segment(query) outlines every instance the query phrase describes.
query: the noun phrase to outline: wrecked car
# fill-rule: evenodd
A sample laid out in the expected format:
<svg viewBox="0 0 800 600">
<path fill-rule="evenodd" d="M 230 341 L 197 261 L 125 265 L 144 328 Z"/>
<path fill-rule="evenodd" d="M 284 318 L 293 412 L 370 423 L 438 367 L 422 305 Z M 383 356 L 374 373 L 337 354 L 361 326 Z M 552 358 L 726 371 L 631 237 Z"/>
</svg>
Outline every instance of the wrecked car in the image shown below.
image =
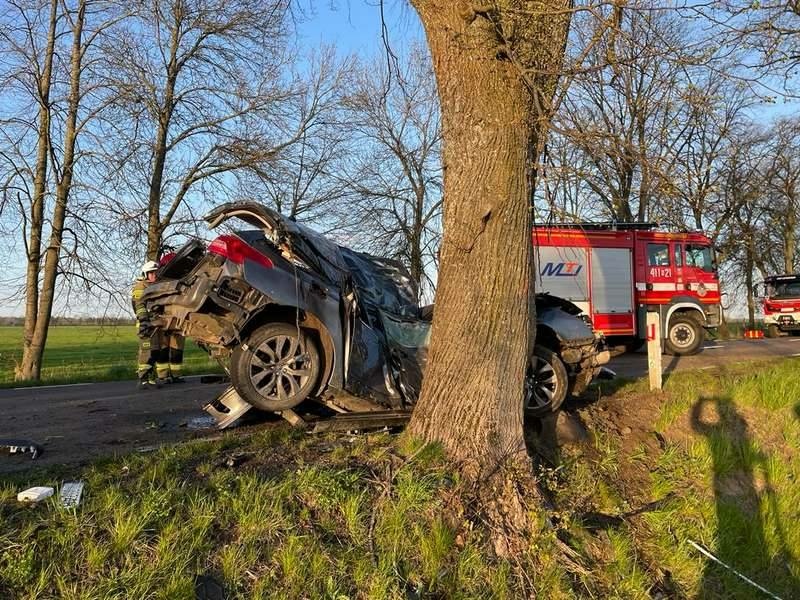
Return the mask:
<svg viewBox="0 0 800 600">
<path fill-rule="evenodd" d="M 395 261 L 354 251 L 260 204 L 228 202 L 204 217 L 212 230 L 235 218 L 251 227 L 218 236 L 207 247 L 198 240 L 189 241 L 159 273 L 159 281 L 147 288 L 144 299 L 166 329 L 178 330 L 207 348 L 211 354 L 226 360 L 232 384 L 245 402 L 265 411 L 289 410 L 307 398 L 350 398 L 346 408 L 353 410 L 353 399 L 384 409 L 411 409 L 418 398 L 426 362 L 434 306 L 418 306 L 415 286 L 403 264 Z M 525 383 L 525 409 L 528 416 L 540 416 L 556 410 L 569 393 L 581 393 L 609 358 L 603 337 L 595 334 L 574 303 L 547 295 L 536 295 L 537 325 L 536 342 Z"/>
</svg>

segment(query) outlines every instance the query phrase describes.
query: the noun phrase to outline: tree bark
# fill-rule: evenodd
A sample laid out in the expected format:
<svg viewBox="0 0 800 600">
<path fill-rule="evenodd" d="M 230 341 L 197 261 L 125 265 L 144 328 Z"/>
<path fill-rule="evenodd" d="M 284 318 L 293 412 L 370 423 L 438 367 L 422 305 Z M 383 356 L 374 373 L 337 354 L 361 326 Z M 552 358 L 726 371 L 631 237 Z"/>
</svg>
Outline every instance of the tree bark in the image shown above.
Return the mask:
<svg viewBox="0 0 800 600">
<path fill-rule="evenodd" d="M 48 334 L 55 296 L 55 289 L 67 206 L 74 172 L 77 131 L 77 118 L 80 101 L 80 85 L 82 70 L 82 40 L 86 9 L 86 0 L 81 0 L 73 24 L 73 37 L 70 56 L 70 90 L 68 100 L 63 152 L 62 171 L 57 180 L 55 194 L 55 203 L 52 217 L 50 238 L 45 254 L 45 262 L 42 274 L 41 293 L 37 293 L 39 299 L 36 322 L 30 342 L 24 348 L 18 375 L 18 379 L 40 379 L 42 359 Z"/>
<path fill-rule="evenodd" d="M 569 2 L 508 2 L 504 8 L 476 9 L 467 1 L 414 0 L 430 45 L 441 103 L 444 144 L 444 228 L 435 318 L 425 379 L 408 431 L 423 440 L 440 442 L 467 477 L 478 478 L 510 460 L 526 456 L 523 435 L 523 381 L 535 330 L 533 291 L 529 167 L 550 119 L 550 109 L 569 24 L 568 11 L 554 15 L 554 11 L 568 9 Z"/>
</svg>

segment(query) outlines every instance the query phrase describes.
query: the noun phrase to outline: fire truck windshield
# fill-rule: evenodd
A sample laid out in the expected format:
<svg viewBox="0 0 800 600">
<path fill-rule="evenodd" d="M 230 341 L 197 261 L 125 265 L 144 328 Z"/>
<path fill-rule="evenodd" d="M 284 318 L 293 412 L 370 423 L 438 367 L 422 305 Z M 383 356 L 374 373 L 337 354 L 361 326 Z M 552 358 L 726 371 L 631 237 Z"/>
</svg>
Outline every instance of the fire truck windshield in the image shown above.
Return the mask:
<svg viewBox="0 0 800 600">
<path fill-rule="evenodd" d="M 796 298 L 800 297 L 800 280 L 791 280 L 787 281 L 775 281 L 767 285 L 767 293 L 770 298 Z"/>
<path fill-rule="evenodd" d="M 716 266 L 712 250 L 710 246 L 690 245 L 686 245 L 685 249 L 686 261 L 687 266 L 699 268 L 707 272 L 715 272 Z"/>
</svg>

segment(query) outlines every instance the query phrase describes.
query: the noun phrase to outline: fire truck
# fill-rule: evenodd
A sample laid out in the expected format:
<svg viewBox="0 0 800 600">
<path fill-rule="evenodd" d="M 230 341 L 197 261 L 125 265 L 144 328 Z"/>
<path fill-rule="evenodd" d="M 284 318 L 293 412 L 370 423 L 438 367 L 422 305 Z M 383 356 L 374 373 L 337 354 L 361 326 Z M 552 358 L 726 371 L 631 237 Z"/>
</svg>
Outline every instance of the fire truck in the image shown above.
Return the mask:
<svg viewBox="0 0 800 600">
<path fill-rule="evenodd" d="M 565 298 L 578 305 L 591 319 L 595 330 L 604 333 L 611 343 L 632 349 L 640 347 L 646 339 L 646 313 L 656 310 L 660 315 L 665 352 L 676 355 L 687 355 L 700 352 L 707 331 L 720 326 L 720 289 L 713 246 L 709 238 L 699 232 L 672 233 L 657 230 L 657 225 L 648 223 L 583 223 L 533 227 L 533 239 L 536 270 L 536 290 Z"/>
<path fill-rule="evenodd" d="M 787 274 L 783 275 L 776 275 L 765 278 L 762 305 L 767 336 L 773 338 L 785 333 L 795 335 L 800 334 L 800 274 Z"/>
</svg>

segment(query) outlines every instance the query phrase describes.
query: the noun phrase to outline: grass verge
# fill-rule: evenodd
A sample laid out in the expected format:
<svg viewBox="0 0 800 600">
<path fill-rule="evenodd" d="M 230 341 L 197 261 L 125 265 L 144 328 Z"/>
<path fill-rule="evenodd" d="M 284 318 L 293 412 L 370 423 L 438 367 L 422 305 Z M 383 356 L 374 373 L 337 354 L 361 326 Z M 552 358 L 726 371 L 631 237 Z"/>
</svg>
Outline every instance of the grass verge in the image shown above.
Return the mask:
<svg viewBox="0 0 800 600">
<path fill-rule="evenodd" d="M 60 509 L 52 499 L 38 506 L 17 505 L 14 494 L 28 485 L 58 485 L 67 475 L 54 469 L 9 477 L 0 484 L 0 598 L 193 598 L 197 575 L 211 575 L 235 598 L 517 598 L 522 587 L 515 565 L 492 556 L 483 524 L 463 502 L 462 483 L 436 447 L 419 448 L 405 438 L 386 435 L 313 437 L 287 429 L 272 429 L 246 438 L 229 434 L 220 441 L 189 443 L 99 463 L 67 477 L 86 480 L 85 501 L 75 510 Z M 540 484 L 549 502 L 532 516 L 542 527 L 516 565 L 525 564 L 526 588 L 542 598 L 758 598 L 760 593 L 729 572 L 703 557 L 687 543 L 692 539 L 782 598 L 796 597 L 800 588 L 800 531 L 794 525 L 800 516 L 800 380 L 795 377 L 800 361 L 792 359 L 771 365 L 736 365 L 718 372 L 700 371 L 669 379 L 664 393 L 648 393 L 639 382 L 627 383 L 566 414 L 584 425 L 589 435 L 562 446 L 557 464 L 536 466 Z"/>
</svg>

